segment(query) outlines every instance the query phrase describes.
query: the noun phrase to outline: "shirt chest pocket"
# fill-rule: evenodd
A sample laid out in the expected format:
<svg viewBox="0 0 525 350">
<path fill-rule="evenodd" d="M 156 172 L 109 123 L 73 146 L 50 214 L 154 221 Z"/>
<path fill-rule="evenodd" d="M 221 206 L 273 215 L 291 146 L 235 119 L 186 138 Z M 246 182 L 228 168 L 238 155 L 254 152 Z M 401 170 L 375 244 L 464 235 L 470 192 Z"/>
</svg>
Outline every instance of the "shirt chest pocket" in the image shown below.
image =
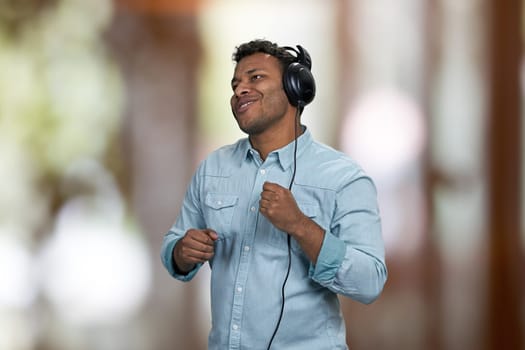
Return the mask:
<svg viewBox="0 0 525 350">
<path fill-rule="evenodd" d="M 214 230 L 221 236 L 226 236 L 230 233 L 231 229 L 233 215 L 238 203 L 238 196 L 229 194 L 212 193 L 208 193 L 205 198 L 204 205 L 204 212 L 203 212 L 207 228 Z"/>
</svg>

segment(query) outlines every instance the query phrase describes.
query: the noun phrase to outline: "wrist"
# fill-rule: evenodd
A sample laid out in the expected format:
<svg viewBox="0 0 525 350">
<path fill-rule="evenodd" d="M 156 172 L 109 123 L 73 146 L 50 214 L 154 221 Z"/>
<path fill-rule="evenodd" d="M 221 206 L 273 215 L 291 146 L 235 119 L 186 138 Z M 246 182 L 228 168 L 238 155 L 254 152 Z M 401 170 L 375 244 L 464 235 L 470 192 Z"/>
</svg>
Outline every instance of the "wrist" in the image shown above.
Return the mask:
<svg viewBox="0 0 525 350">
<path fill-rule="evenodd" d="M 183 263 L 183 262 L 176 258 L 177 254 L 177 246 L 175 246 L 172 256 L 172 261 L 173 267 L 175 271 L 177 274 L 186 275 L 193 269 L 195 265 L 193 264 L 189 264 Z"/>
<path fill-rule="evenodd" d="M 174 257 L 172 263 L 173 263 L 173 267 L 176 273 L 182 275 L 187 275 L 194 267 L 194 265 L 192 265 L 178 264 L 175 259 Z"/>
<path fill-rule="evenodd" d="M 299 240 L 307 234 L 308 230 L 308 228 L 310 225 L 311 219 L 306 216 L 303 213 L 298 220 L 296 222 L 293 229 L 288 233 L 291 235 L 295 238 Z"/>
</svg>

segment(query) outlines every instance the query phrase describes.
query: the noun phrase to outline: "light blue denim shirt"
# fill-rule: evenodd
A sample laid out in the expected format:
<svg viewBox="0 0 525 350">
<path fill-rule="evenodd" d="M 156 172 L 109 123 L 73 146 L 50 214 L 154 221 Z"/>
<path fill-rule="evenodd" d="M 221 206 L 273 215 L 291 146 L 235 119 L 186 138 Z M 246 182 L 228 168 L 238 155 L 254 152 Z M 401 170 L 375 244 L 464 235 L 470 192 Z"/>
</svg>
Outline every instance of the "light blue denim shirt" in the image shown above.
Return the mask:
<svg viewBox="0 0 525 350">
<path fill-rule="evenodd" d="M 214 350 L 237 349 L 266 349 L 278 321 L 281 305 L 281 289 L 288 265 L 287 234 L 275 228 L 258 210 L 263 183 L 267 181 L 277 183 L 287 188 L 292 177 L 294 142 L 273 152 L 263 161 L 247 139 L 243 139 L 234 144 L 223 147 L 212 153 L 198 168 L 189 186 L 178 218 L 164 239 L 161 252 L 162 262 L 172 276 L 182 281 L 190 281 L 202 265 L 197 266 L 187 275 L 176 274 L 171 254 L 177 241 L 191 228 L 209 228 L 215 230 L 219 237 L 215 244 L 215 255 L 209 263 L 211 270 L 211 290 L 212 324 L 207 347 Z M 315 265 L 308 259 L 295 240 L 291 240 L 291 270 L 285 291 L 285 308 L 280 327 L 273 342 L 272 349 L 301 350 L 347 349 L 344 323 L 337 294 L 343 295 L 364 303 L 370 303 L 379 296 L 387 277 L 375 185 L 356 163 L 344 154 L 313 140 L 308 129 L 298 139 L 296 175 L 292 192 L 301 210 L 325 230 L 324 241 Z"/>
</svg>

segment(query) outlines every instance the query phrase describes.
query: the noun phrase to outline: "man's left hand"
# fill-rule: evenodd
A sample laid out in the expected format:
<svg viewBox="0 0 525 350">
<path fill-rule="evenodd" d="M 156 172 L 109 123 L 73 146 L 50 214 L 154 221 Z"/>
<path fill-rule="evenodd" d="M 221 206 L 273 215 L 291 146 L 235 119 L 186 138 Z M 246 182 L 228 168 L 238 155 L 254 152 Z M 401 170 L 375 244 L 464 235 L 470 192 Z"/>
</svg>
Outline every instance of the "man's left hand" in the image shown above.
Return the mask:
<svg viewBox="0 0 525 350">
<path fill-rule="evenodd" d="M 261 194 L 260 205 L 259 211 L 277 228 L 292 235 L 294 234 L 298 226 L 306 218 L 299 208 L 290 190 L 275 183 L 265 182 L 263 186 L 263 190 Z"/>
</svg>

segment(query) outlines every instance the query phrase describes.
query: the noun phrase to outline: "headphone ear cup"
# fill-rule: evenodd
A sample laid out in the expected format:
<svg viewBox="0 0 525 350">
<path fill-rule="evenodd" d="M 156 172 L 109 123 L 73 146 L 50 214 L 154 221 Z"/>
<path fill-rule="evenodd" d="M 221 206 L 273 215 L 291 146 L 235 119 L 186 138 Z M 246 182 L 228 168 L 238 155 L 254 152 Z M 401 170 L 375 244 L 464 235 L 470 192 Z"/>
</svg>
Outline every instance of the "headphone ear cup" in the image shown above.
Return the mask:
<svg viewBox="0 0 525 350">
<path fill-rule="evenodd" d="M 309 68 L 298 62 L 294 62 L 289 65 L 283 77 L 283 83 L 284 89 L 290 103 L 291 104 L 296 107 L 303 107 L 310 103 L 315 96 L 315 81 Z"/>
</svg>

